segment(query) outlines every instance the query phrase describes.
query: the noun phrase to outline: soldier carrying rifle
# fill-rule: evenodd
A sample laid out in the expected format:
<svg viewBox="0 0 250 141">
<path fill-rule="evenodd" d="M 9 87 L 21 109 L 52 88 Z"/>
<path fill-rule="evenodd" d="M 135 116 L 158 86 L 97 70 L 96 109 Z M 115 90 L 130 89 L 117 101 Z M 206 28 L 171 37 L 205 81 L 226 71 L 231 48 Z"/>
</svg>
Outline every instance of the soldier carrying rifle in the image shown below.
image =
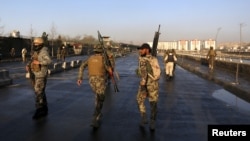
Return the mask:
<svg viewBox="0 0 250 141">
<path fill-rule="evenodd" d="M 87 60 L 83 61 L 79 69 L 78 78 L 77 83 L 79 87 L 82 84 L 84 71 L 86 67 L 88 67 L 88 71 L 89 83 L 92 89 L 95 94 L 95 108 L 92 121 L 91 126 L 95 128 L 98 128 L 99 126 L 100 117 L 102 116 L 101 112 L 105 98 L 106 82 L 106 72 L 108 72 L 111 76 L 113 72 L 111 67 L 107 65 L 106 66 L 105 60 L 103 54 L 103 50 L 100 45 L 96 45 L 93 50 L 95 54 L 90 56 Z"/>
<path fill-rule="evenodd" d="M 48 71 L 48 65 L 52 63 L 52 61 L 48 51 L 48 48 L 44 46 L 44 41 L 42 38 L 38 37 L 36 39 L 35 37 L 33 43 L 34 48 L 34 52 L 32 56 L 31 60 L 26 67 L 26 70 L 32 75 L 30 76 L 32 83 L 33 88 L 34 86 L 35 96 L 35 102 L 36 110 L 33 116 L 33 119 L 37 119 L 46 116 L 48 113 L 48 109 L 46 96 L 45 91 L 47 81 Z"/>
</svg>

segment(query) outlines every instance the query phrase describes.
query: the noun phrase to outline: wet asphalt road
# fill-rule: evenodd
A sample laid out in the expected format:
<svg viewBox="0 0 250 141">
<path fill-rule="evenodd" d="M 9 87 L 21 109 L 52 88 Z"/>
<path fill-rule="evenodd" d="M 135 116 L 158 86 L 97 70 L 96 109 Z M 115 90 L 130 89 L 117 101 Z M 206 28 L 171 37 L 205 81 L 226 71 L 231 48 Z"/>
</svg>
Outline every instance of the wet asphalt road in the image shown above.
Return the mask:
<svg viewBox="0 0 250 141">
<path fill-rule="evenodd" d="M 130 54 L 132 55 L 116 59 L 117 69 L 120 75 L 120 80 L 118 81 L 119 93 L 114 92 L 112 84 L 107 88 L 107 94 L 103 109 L 103 115 L 100 128 L 96 131 L 90 126 L 94 105 L 94 96 L 91 90 L 86 77 L 80 87 L 76 85 L 76 80 L 78 69 L 74 69 L 51 75 L 48 80 L 46 91 L 49 107 L 49 113 L 47 117 L 39 120 L 33 120 L 32 117 L 34 110 L 34 96 L 32 88 L 29 81 L 24 78 L 23 72 L 16 72 L 19 77 L 15 77 L 12 85 L 6 87 L 0 88 L 0 141 L 7 141 L 82 141 L 152 141 L 207 141 L 207 124 L 250 124 L 250 112 L 233 105 L 231 105 L 215 97 L 215 93 L 229 93 L 220 86 L 210 81 L 201 78 L 185 70 L 178 66 L 176 68 L 174 81 L 166 81 L 162 62 L 160 59 L 162 70 L 162 76 L 160 80 L 160 90 L 158 108 L 158 113 L 155 132 L 150 132 L 148 125 L 143 128 L 139 128 L 140 117 L 136 102 L 136 96 L 139 80 L 135 74 L 135 70 L 137 66 L 137 54 Z M 148 111 L 149 118 L 149 102 L 145 101 Z"/>
</svg>

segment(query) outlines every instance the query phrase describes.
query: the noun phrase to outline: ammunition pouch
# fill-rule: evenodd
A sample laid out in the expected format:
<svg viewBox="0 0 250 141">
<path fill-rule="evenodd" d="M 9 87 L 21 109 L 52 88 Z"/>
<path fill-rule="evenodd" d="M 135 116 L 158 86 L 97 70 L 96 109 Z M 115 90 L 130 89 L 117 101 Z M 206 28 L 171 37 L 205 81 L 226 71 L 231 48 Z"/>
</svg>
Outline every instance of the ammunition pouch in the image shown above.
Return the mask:
<svg viewBox="0 0 250 141">
<path fill-rule="evenodd" d="M 30 66 L 31 70 L 34 72 L 39 72 L 41 69 L 41 65 L 39 64 L 33 64 L 33 61 L 32 63 L 31 61 Z M 35 51 L 32 56 L 32 61 L 34 60 L 38 60 L 38 53 L 39 52 Z"/>
<path fill-rule="evenodd" d="M 31 63 L 31 67 L 30 65 L 32 71 L 34 72 L 38 72 L 41 71 L 41 65 L 39 64 L 35 64 Z"/>
</svg>

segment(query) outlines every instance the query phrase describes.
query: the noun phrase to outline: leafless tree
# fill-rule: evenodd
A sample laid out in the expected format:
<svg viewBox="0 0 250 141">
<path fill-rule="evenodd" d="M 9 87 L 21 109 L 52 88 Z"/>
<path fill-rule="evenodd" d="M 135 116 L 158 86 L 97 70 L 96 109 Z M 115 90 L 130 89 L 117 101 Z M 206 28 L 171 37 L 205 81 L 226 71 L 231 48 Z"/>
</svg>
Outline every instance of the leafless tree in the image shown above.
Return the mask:
<svg viewBox="0 0 250 141">
<path fill-rule="evenodd" d="M 32 23 L 30 29 L 30 34 L 31 46 L 31 51 L 34 51 L 33 50 L 33 41 L 32 43 L 33 36 L 33 32 L 34 32 L 32 27 Z M 33 52 L 31 52 L 31 53 L 32 53 Z"/>
<path fill-rule="evenodd" d="M 2 25 L 0 25 L 0 36 L 2 36 L 4 32 L 4 26 Z M 0 22 L 1 24 L 1 20 L 0 18 Z"/>
<path fill-rule="evenodd" d="M 53 58 L 54 56 L 54 39 L 57 33 L 56 28 L 54 24 L 55 23 L 52 23 L 51 30 L 50 29 L 51 35 L 50 35 L 52 46 L 51 44 L 52 49 L 51 52 Z"/>
<path fill-rule="evenodd" d="M 94 37 L 90 35 L 85 35 L 82 40 L 83 44 L 90 45 L 97 44 L 98 42 L 98 40 Z"/>
</svg>

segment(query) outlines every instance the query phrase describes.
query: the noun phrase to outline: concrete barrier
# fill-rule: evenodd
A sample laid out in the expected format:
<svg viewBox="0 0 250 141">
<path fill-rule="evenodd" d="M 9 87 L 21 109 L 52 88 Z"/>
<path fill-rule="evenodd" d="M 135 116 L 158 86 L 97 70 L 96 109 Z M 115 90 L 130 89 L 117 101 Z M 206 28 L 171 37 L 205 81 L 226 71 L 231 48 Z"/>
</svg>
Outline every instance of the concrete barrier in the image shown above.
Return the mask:
<svg viewBox="0 0 250 141">
<path fill-rule="evenodd" d="M 77 60 L 75 61 L 74 62 L 74 68 L 76 68 L 80 66 L 82 62 L 82 60 Z"/>
<path fill-rule="evenodd" d="M 74 61 L 66 62 L 61 62 L 55 63 L 49 66 L 49 68 L 48 73 L 50 74 L 59 73 L 57 72 L 62 72 L 64 70 L 68 70 L 70 69 L 79 67 L 82 61 L 80 60 L 72 60 Z"/>
<path fill-rule="evenodd" d="M 62 64 L 62 68 L 65 70 L 67 70 L 71 68 L 70 64 L 72 63 L 69 62 L 63 62 Z"/>
<path fill-rule="evenodd" d="M 82 62 L 81 60 L 73 60 L 75 61 L 71 61 L 71 65 L 69 65 L 73 68 L 76 68 L 80 66 Z"/>
<path fill-rule="evenodd" d="M 53 74 L 58 72 L 62 72 L 63 70 L 62 65 L 64 64 L 60 62 L 59 63 L 55 63 L 51 65 L 51 68 L 49 68 L 49 74 Z"/>
<path fill-rule="evenodd" d="M 72 60 L 70 63 L 70 66 L 73 68 L 77 67 L 77 61 L 76 60 Z"/>
<path fill-rule="evenodd" d="M 0 87 L 12 84 L 12 80 L 9 76 L 9 71 L 4 69 L 1 69 L 0 72 Z"/>
<path fill-rule="evenodd" d="M 81 63 L 82 65 L 82 60 L 77 60 L 77 67 L 80 67 Z"/>
</svg>

